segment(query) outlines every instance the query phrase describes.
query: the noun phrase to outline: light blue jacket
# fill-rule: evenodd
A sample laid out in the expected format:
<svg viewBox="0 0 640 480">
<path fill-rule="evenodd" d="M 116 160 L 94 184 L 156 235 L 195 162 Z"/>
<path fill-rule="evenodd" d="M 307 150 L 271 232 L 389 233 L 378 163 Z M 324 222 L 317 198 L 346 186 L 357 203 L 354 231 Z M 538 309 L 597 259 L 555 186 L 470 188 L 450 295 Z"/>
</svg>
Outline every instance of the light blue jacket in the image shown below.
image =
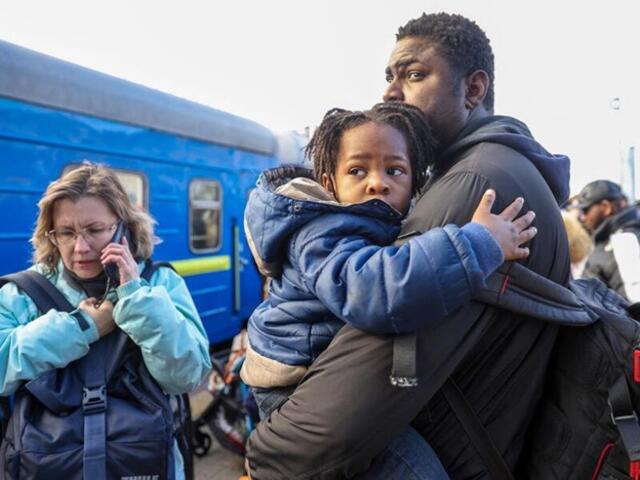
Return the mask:
<svg viewBox="0 0 640 480">
<path fill-rule="evenodd" d="M 206 334 L 190 294 L 183 279 L 170 268 L 159 268 L 148 282 L 143 279 L 132 280 L 121 286 L 109 298 L 117 302 L 113 312 L 115 323 L 140 347 L 145 364 L 151 374 L 165 391 L 172 394 L 188 392 L 198 386 L 211 367 L 208 350 L 209 344 Z M 49 370 L 63 367 L 87 354 L 91 344 L 99 339 L 97 328 L 91 317 L 83 313 L 90 327 L 82 332 L 76 318 L 69 313 L 52 310 L 40 316 L 34 302 L 11 282 L 0 288 L 0 395 L 10 395 L 24 382 L 32 379 Z M 45 275 L 64 295 L 72 305 L 78 305 L 86 296 L 85 292 L 76 290 L 63 277 L 61 264 L 54 271 Z M 182 458 L 174 445 L 177 479 L 183 478 Z M 43 266 L 35 265 L 32 269 L 44 274 Z M 137 266 L 141 272 L 144 267 L 142 263 Z"/>
<path fill-rule="evenodd" d="M 148 283 L 142 279 L 133 280 L 116 288 L 117 300 L 113 313 L 115 322 L 140 348 L 148 370 L 166 392 L 173 394 L 191 391 L 200 383 L 211 366 L 208 351 L 208 340 L 195 306 L 183 279 L 169 268 L 159 268 Z M 94 322 L 88 315 L 82 313 L 91 327 L 83 332 L 72 314 L 52 310 L 41 316 L 33 301 L 19 290 L 15 284 L 9 283 L 0 288 L 0 395 L 10 395 L 24 382 L 32 379 L 49 370 L 63 367 L 87 354 L 91 344 L 100 338 Z M 61 265 L 46 276 L 64 295 L 72 305 L 78 305 L 86 296 L 85 292 L 76 290 L 64 279 Z M 31 268 L 44 274 L 42 265 L 36 265 Z M 144 265 L 139 265 L 140 272 Z"/>
</svg>

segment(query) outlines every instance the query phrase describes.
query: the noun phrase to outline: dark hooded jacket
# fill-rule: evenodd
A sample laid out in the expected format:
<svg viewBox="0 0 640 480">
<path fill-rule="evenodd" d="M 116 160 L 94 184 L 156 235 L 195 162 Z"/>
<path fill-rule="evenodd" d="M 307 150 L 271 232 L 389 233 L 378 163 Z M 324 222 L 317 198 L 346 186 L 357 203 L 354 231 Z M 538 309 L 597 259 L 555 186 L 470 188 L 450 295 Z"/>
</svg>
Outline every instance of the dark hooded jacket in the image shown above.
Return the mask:
<svg viewBox="0 0 640 480">
<path fill-rule="evenodd" d="M 443 152 L 427 190 L 405 228 L 419 230 L 432 227 L 440 222 L 459 221 L 469 216 L 469 206 L 457 204 L 456 198 L 475 198 L 487 187 L 495 188 L 502 205 L 516 196 L 523 196 L 525 200 L 523 211 L 530 209 L 536 212 L 535 223 L 539 233 L 529 244 L 531 254 L 522 264 L 556 283 L 566 285 L 570 276 L 570 264 L 567 238 L 559 207 L 569 196 L 569 158 L 550 154 L 533 139 L 526 125 L 510 117 L 489 117 L 468 123 L 455 142 Z M 523 449 L 527 428 L 542 394 L 546 372 L 558 327 L 498 308 L 486 306 L 477 318 L 467 317 L 461 323 L 468 323 L 468 335 L 478 335 L 473 341 L 463 340 L 454 350 L 465 354 L 458 365 L 448 364 L 441 370 L 450 372 L 471 403 L 509 465 L 515 466 Z M 423 411 L 414 421 L 414 425 L 432 445 L 452 477 L 461 479 L 490 478 L 485 468 L 442 394 L 438 392 L 430 401 L 428 410 Z M 438 213 L 430 206 L 440 201 L 453 206 L 448 213 Z M 452 332 L 456 330 L 460 317 L 456 314 L 449 324 Z M 428 345 L 431 341 L 423 336 L 422 342 Z"/>
<path fill-rule="evenodd" d="M 421 331 L 418 340 L 418 387 L 395 389 L 389 381 L 393 352 L 393 336 L 372 336 L 347 325 L 339 332 L 333 342 L 314 363 L 288 402 L 257 428 L 250 439 L 248 457 L 252 475 L 259 480 L 282 478 L 344 478 L 367 469 L 375 455 L 410 423 L 429 441 L 453 479 L 489 478 L 486 468 L 439 390 L 447 378 L 452 376 L 471 404 L 509 465 L 515 467 L 524 445 L 527 428 L 542 394 L 545 375 L 558 327 L 501 307 L 480 302 L 472 302 L 443 321 Z M 524 210 L 533 209 L 537 214 L 535 224 L 539 233 L 530 243 L 531 254 L 522 264 L 540 275 L 561 284 L 566 284 L 570 274 L 568 242 L 558 206 L 568 197 L 569 158 L 549 154 L 533 139 L 525 124 L 508 117 L 470 118 L 454 142 L 442 152 L 425 191 L 403 226 L 401 237 L 407 239 L 432 228 L 450 223 L 462 224 L 468 221 L 483 192 L 490 187 L 497 191 L 496 211 L 500 211 L 518 195 L 525 198 Z M 508 275 L 501 289 L 508 289 Z"/>
<path fill-rule="evenodd" d="M 640 242 L 640 215 L 635 205 L 607 219 L 598 227 L 593 236 L 594 244 L 594 250 L 589 257 L 582 275 L 585 278 L 600 278 L 607 286 L 632 302 L 640 302 L 640 284 L 640 256 L 638 246 Z M 636 248 L 626 249 L 620 247 L 620 243 L 615 240 L 622 237 L 625 233 L 627 238 Z M 622 275 L 620 262 L 623 263 L 622 271 L 628 271 L 628 275 Z"/>
<path fill-rule="evenodd" d="M 367 331 L 378 333 L 400 333 L 417 330 L 448 315 L 470 300 L 484 285 L 485 278 L 503 262 L 503 255 L 497 242 L 482 225 L 470 223 L 461 228 L 451 225 L 434 229 L 399 246 L 391 245 L 398 235 L 402 215 L 384 202 L 377 199 L 358 204 L 340 204 L 319 184 L 312 179 L 311 171 L 294 167 L 280 167 L 263 173 L 250 197 L 245 212 L 245 230 L 254 257 L 262 273 L 272 277 L 268 298 L 255 310 L 249 320 L 248 331 L 250 347 L 242 371 L 242 379 L 251 386 L 266 387 L 285 386 L 297 383 L 306 369 L 294 367 L 310 365 L 327 346 L 345 322 Z"/>
</svg>

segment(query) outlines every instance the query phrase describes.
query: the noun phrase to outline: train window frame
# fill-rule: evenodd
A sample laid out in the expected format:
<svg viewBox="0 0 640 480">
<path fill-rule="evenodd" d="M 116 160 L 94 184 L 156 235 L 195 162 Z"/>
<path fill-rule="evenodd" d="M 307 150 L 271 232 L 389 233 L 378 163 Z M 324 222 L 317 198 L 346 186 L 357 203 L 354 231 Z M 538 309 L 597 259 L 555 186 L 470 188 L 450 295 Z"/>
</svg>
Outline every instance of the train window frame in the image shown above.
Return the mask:
<svg viewBox="0 0 640 480">
<path fill-rule="evenodd" d="M 105 166 L 115 173 L 119 180 L 120 180 L 119 174 L 131 175 L 140 179 L 142 186 L 142 201 L 140 207 L 144 212 L 149 212 L 149 202 L 148 198 L 149 186 L 149 182 L 147 176 L 142 172 L 138 170 L 116 168 L 110 165 Z M 61 176 L 62 176 L 75 169 L 82 167 L 85 163 L 73 163 L 65 166 L 62 171 Z M 130 192 L 125 188 L 128 196 Z"/>
<path fill-rule="evenodd" d="M 210 178 L 197 177 L 190 180 L 187 191 L 188 201 L 188 245 L 190 252 L 197 254 L 212 253 L 220 251 L 223 246 L 224 231 L 223 230 L 224 221 L 223 217 L 224 213 L 224 189 L 221 182 Z M 194 201 L 192 197 L 192 190 L 197 182 L 207 183 L 215 185 L 218 191 L 218 196 L 219 200 L 217 202 L 213 201 L 199 200 L 200 205 L 210 202 L 214 202 L 218 204 L 218 229 L 217 244 L 213 247 L 199 249 L 194 247 L 193 242 L 193 209 Z"/>
</svg>

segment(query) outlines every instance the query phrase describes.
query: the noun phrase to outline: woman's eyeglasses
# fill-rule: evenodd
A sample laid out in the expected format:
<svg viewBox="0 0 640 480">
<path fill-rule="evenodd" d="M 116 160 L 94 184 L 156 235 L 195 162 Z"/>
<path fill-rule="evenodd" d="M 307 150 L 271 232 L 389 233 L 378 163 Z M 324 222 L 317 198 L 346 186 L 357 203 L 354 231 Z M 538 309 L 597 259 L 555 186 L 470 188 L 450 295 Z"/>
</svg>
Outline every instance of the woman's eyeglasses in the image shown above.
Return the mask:
<svg viewBox="0 0 640 480">
<path fill-rule="evenodd" d="M 78 231 L 74 229 L 67 228 L 53 229 L 44 234 L 54 246 L 61 247 L 66 247 L 74 244 L 77 240 L 78 236 L 82 236 L 85 241 L 91 245 L 100 245 L 107 242 L 111 237 L 111 235 L 118 223 L 117 222 L 109 226 L 91 226 L 82 228 Z"/>
</svg>

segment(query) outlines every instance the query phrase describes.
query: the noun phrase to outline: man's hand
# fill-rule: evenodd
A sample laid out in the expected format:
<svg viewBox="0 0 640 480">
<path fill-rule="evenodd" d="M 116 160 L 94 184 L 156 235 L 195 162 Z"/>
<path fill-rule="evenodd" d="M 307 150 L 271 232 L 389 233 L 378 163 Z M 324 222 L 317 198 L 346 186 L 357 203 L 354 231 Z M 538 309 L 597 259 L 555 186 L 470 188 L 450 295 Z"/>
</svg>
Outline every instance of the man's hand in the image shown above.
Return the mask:
<svg viewBox="0 0 640 480">
<path fill-rule="evenodd" d="M 529 248 L 520 246 L 533 238 L 537 233 L 537 229 L 530 226 L 535 217 L 535 213 L 530 211 L 516 219 L 524 203 L 524 199 L 520 197 L 517 198 L 499 214 L 492 214 L 491 209 L 494 203 L 496 195 L 494 190 L 489 189 L 484 194 L 473 216 L 471 221 L 483 225 L 492 234 L 502 249 L 506 261 L 524 259 L 530 254 Z"/>
<path fill-rule="evenodd" d="M 108 300 L 104 300 L 98 308 L 95 307 L 96 299 L 94 298 L 88 298 L 81 301 L 78 308 L 89 315 L 95 322 L 100 338 L 106 335 L 115 329 L 116 325 L 113 319 L 113 304 Z"/>
</svg>

